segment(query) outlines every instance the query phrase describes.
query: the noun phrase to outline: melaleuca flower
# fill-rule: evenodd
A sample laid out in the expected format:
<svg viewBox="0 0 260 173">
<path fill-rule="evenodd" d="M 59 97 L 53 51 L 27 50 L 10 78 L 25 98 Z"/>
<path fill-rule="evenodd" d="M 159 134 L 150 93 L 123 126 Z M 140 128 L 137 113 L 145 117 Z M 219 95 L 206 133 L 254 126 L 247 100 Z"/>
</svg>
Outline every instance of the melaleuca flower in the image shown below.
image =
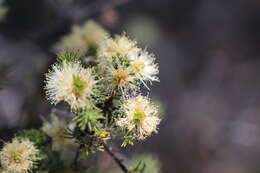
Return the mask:
<svg viewBox="0 0 260 173">
<path fill-rule="evenodd" d="M 14 138 L 11 143 L 6 143 L 0 153 L 0 159 L 3 170 L 3 172 L 8 173 L 28 173 L 33 169 L 39 159 L 37 158 L 39 151 L 34 145 L 34 144 L 27 139 L 24 139 L 20 141 L 16 138 Z"/>
<path fill-rule="evenodd" d="M 54 46 L 54 50 L 57 52 L 59 52 L 65 50 L 79 50 L 81 54 L 85 54 L 89 48 L 89 46 L 85 41 L 83 38 L 83 34 L 80 27 L 78 26 L 73 26 L 71 33 L 69 35 L 62 37 L 60 41 Z"/>
<path fill-rule="evenodd" d="M 90 97 L 93 93 L 93 88 L 96 82 L 92 73 L 92 70 L 83 68 L 78 62 L 62 62 L 62 64 L 58 64 L 54 65 L 52 70 L 46 76 L 46 87 L 45 87 L 48 98 L 54 105 L 61 101 L 65 101 L 70 105 L 72 109 L 84 108 L 90 101 Z"/>
<path fill-rule="evenodd" d="M 46 121 L 44 121 L 42 129 L 46 134 L 52 138 L 52 148 L 54 151 L 58 151 L 64 148 L 65 147 L 75 146 L 76 144 L 74 140 L 74 139 L 66 137 L 66 133 L 67 128 L 71 130 L 74 130 L 72 129 L 76 126 L 72 123 L 67 123 L 65 120 L 65 119 L 60 118 L 56 115 L 55 114 L 51 114 L 51 120 L 50 122 Z"/>
<path fill-rule="evenodd" d="M 149 54 L 148 52 L 144 51 L 142 51 L 142 52 L 130 55 L 129 56 L 131 67 L 136 78 L 140 80 L 141 80 L 146 86 L 145 81 L 151 81 L 149 82 L 155 81 L 159 81 L 158 77 L 156 76 L 159 72 L 158 66 L 155 62 L 155 58 L 153 54 Z"/>
<path fill-rule="evenodd" d="M 77 25 L 73 26 L 71 33 L 61 38 L 60 42 L 56 44 L 55 48 L 57 51 L 64 50 L 78 50 L 83 54 L 85 54 L 89 49 L 90 48 L 97 48 L 100 42 L 104 40 L 105 38 L 109 37 L 109 33 L 97 23 L 91 20 L 86 22 L 83 26 L 79 26 Z"/>
<path fill-rule="evenodd" d="M 125 57 L 126 55 L 135 53 L 140 51 L 140 49 L 135 45 L 137 44 L 136 42 L 131 40 L 124 34 L 122 36 L 118 35 L 113 39 L 114 38 L 109 38 L 102 42 L 100 44 L 98 51 L 98 56 L 101 58 L 105 58 L 120 57 Z"/>
<path fill-rule="evenodd" d="M 100 43 L 104 40 L 109 37 L 109 33 L 101 26 L 99 24 L 92 20 L 89 20 L 91 21 L 87 21 L 82 27 L 83 37 L 83 39 L 89 47 L 93 48 L 97 48 Z"/>
<path fill-rule="evenodd" d="M 138 85 L 134 84 L 135 80 L 134 76 L 131 74 L 132 72 L 130 68 L 125 67 L 121 65 L 117 65 L 117 68 L 111 65 L 111 66 L 106 67 L 108 68 L 104 78 L 107 82 L 107 84 L 106 86 L 108 90 L 119 88 L 124 96 L 126 96 L 127 91 L 132 90 L 134 90 L 138 87 L 136 86 Z"/>
<path fill-rule="evenodd" d="M 156 105 L 151 104 L 147 97 L 146 97 L 139 95 L 138 97 L 126 99 L 122 105 L 121 110 L 125 116 L 122 117 L 117 120 L 116 123 L 118 126 L 132 133 L 136 139 L 142 140 L 149 136 L 154 132 L 157 132 L 157 127 L 160 122 L 160 120 L 157 116 L 158 109 L 154 106 Z"/>
</svg>

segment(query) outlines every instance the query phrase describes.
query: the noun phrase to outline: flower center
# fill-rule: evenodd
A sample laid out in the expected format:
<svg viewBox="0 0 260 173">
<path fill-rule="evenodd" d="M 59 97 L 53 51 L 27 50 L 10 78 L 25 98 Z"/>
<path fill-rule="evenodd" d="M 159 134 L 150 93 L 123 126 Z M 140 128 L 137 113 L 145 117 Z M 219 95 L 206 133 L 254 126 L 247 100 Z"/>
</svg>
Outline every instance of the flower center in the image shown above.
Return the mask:
<svg viewBox="0 0 260 173">
<path fill-rule="evenodd" d="M 134 115 L 133 120 L 135 124 L 140 124 L 146 116 L 144 112 L 135 112 Z"/>
<path fill-rule="evenodd" d="M 145 65 L 143 61 L 139 60 L 138 59 L 135 63 L 134 61 L 133 67 L 135 72 L 138 73 L 142 73 L 144 71 L 144 67 Z"/>
<path fill-rule="evenodd" d="M 21 152 L 17 151 L 15 151 L 11 153 L 11 159 L 16 163 L 21 163 L 22 159 L 22 155 Z"/>
<path fill-rule="evenodd" d="M 115 71 L 113 75 L 113 81 L 118 85 L 122 85 L 126 84 L 128 79 L 128 76 L 127 72 L 122 69 L 119 69 Z"/>
<path fill-rule="evenodd" d="M 73 76 L 73 86 L 74 84 L 73 89 L 73 93 L 74 93 L 76 97 L 80 97 L 84 92 L 85 88 L 86 88 L 88 83 L 80 78 L 81 77 L 75 76 Z"/>
</svg>

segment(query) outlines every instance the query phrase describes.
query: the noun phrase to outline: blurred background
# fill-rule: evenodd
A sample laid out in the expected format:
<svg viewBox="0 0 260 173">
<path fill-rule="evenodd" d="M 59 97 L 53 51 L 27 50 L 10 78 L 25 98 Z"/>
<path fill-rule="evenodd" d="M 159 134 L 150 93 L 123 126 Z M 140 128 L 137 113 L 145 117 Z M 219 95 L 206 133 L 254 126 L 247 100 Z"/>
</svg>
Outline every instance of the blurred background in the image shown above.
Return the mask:
<svg viewBox="0 0 260 173">
<path fill-rule="evenodd" d="M 260 173 L 260 37 L 260 1 L 255 0 L 133 0 L 9 0 L 1 1 L 0 14 L 1 18 L 0 29 L 0 139 L 9 140 L 17 130 L 25 128 L 40 127 L 42 122 L 40 116 L 48 116 L 52 107 L 45 98 L 43 87 L 44 74 L 55 59 L 55 53 L 51 50 L 61 37 L 69 33 L 72 26 L 76 24 L 81 24 L 89 19 L 93 19 L 99 22 L 111 33 L 120 33 L 124 31 L 138 42 L 156 55 L 160 68 L 160 82 L 152 86 L 151 95 L 160 101 L 164 110 L 164 117 L 158 134 L 153 136 L 144 142 L 122 150 L 126 155 L 136 153 L 151 153 L 157 156 L 162 163 L 162 173 Z"/>
</svg>

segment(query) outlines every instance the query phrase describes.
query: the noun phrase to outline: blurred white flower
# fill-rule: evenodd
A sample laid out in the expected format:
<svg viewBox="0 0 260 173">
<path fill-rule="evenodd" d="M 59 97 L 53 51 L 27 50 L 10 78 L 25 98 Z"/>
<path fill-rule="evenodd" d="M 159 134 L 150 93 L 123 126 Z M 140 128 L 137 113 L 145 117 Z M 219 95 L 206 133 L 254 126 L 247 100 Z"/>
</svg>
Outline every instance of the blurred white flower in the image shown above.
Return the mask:
<svg viewBox="0 0 260 173">
<path fill-rule="evenodd" d="M 65 147 L 75 146 L 76 144 L 74 140 L 70 138 L 67 138 L 65 133 L 67 128 L 68 129 L 73 130 L 73 129 L 75 126 L 75 124 L 66 122 L 65 119 L 60 118 L 56 115 L 54 114 L 50 114 L 51 118 L 50 122 L 46 121 L 44 121 L 42 128 L 42 129 L 46 134 L 52 138 L 52 149 L 55 151 L 59 151 Z"/>
<path fill-rule="evenodd" d="M 92 20 L 86 22 L 83 26 L 76 25 L 72 27 L 72 30 L 70 34 L 63 37 L 61 39 L 54 47 L 56 51 L 67 50 L 78 50 L 83 54 L 85 54 L 89 49 L 90 48 L 97 48 L 101 41 L 102 41 L 108 37 L 109 37 L 109 33 L 100 25 L 94 21 Z"/>
</svg>

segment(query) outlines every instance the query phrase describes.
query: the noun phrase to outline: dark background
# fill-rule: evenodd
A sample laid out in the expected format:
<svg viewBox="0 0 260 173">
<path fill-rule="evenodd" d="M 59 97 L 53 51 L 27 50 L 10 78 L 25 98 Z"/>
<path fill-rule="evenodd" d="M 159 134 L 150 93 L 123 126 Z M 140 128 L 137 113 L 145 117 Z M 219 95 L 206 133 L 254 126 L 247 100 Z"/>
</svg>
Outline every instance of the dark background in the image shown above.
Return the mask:
<svg viewBox="0 0 260 173">
<path fill-rule="evenodd" d="M 10 139 L 17 130 L 24 128 L 37 127 L 41 125 L 40 116 L 47 116 L 52 107 L 45 98 L 43 87 L 44 74 L 48 68 L 55 60 L 55 55 L 51 50 L 60 37 L 68 33 L 73 24 L 81 24 L 88 19 L 94 19 L 98 21 L 112 33 L 121 33 L 125 31 L 133 38 L 139 41 L 142 46 L 155 53 L 160 67 L 160 82 L 152 86 L 151 95 L 161 101 L 165 108 L 163 120 L 158 134 L 153 136 L 141 144 L 123 150 L 127 153 L 138 153 L 147 152 L 157 154 L 162 163 L 163 172 L 168 173 L 260 173 L 260 44 L 260 0 L 111 0 L 76 0 L 71 4 L 64 0 L 6 0 L 5 4 L 9 7 L 9 11 L 4 21 L 0 23 L 0 63 L 11 64 L 11 69 L 6 78 L 1 79 L 5 86 L 0 92 L 0 139 Z"/>
</svg>

